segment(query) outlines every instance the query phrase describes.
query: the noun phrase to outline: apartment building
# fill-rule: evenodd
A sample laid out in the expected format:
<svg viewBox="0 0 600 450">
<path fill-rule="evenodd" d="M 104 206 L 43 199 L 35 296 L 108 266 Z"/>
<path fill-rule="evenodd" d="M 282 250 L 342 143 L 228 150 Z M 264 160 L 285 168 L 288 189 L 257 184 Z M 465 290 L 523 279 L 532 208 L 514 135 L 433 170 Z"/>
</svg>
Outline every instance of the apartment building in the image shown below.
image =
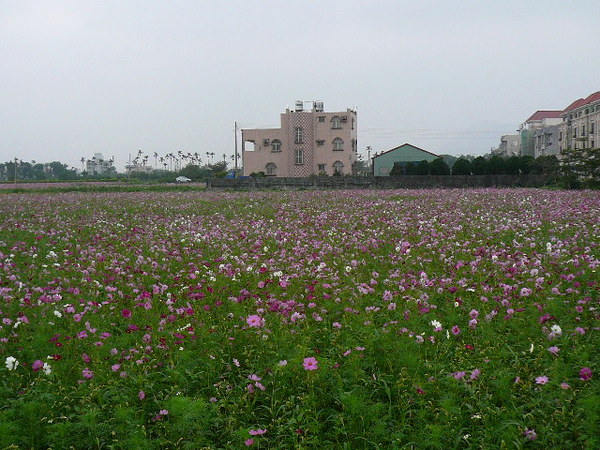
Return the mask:
<svg viewBox="0 0 600 450">
<path fill-rule="evenodd" d="M 559 151 L 569 148 L 596 148 L 600 146 L 600 90 L 584 98 L 580 98 L 569 105 L 561 114 L 562 122 L 559 126 Z"/>
<path fill-rule="evenodd" d="M 550 154 L 551 149 L 546 150 L 546 142 L 550 146 L 553 141 L 551 138 L 552 134 L 557 134 L 558 128 L 551 128 L 558 126 L 562 121 L 562 110 L 538 110 L 531 116 L 520 126 L 519 133 L 521 142 L 520 143 L 519 152 L 521 156 L 530 156 L 534 157 Z M 536 156 L 536 139 L 540 136 L 539 143 L 538 153 Z M 558 153 L 558 147 L 555 146 L 554 154 Z"/>
<path fill-rule="evenodd" d="M 242 129 L 242 154 L 244 175 L 263 172 L 268 176 L 289 177 L 302 177 L 321 174 L 352 174 L 357 158 L 357 111 L 352 109 L 336 112 L 325 112 L 323 102 L 319 101 L 306 102 L 297 100 L 293 111 L 288 108 L 280 117 L 280 128 L 264 129 Z M 305 103 L 311 103 L 312 107 L 308 110 L 304 109 Z"/>
</svg>

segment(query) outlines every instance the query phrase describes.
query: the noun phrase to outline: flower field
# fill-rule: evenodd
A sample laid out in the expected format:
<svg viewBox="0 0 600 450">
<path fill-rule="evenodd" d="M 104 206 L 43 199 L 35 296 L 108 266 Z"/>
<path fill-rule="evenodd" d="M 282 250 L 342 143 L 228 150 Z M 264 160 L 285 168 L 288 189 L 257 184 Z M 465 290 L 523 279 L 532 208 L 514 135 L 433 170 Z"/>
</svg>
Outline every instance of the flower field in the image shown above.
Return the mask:
<svg viewBox="0 0 600 450">
<path fill-rule="evenodd" d="M 349 448 L 600 448 L 600 339 L 598 282 L 600 229 L 600 197 L 596 191 L 488 190 L 431 190 L 227 193 L 220 192 L 0 193 L 0 448 Z"/>
</svg>

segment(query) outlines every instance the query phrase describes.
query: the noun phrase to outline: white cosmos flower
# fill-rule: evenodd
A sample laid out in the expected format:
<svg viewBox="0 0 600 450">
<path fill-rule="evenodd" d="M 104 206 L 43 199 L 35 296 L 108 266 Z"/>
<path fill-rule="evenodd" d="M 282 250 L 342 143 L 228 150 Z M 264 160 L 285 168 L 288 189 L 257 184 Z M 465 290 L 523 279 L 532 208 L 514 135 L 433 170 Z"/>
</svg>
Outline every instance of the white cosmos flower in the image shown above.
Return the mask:
<svg viewBox="0 0 600 450">
<path fill-rule="evenodd" d="M 19 361 L 15 358 L 12 356 L 6 357 L 5 364 L 8 370 L 14 370 L 18 367 L 19 363 Z"/>
</svg>

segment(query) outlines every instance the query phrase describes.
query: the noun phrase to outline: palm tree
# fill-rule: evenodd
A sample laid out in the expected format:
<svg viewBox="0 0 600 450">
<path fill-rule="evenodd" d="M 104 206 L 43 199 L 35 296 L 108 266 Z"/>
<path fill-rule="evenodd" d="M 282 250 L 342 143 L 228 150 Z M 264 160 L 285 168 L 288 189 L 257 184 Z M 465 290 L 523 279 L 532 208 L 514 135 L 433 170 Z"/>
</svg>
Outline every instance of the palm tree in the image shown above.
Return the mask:
<svg viewBox="0 0 600 450">
<path fill-rule="evenodd" d="M 157 160 L 158 156 L 159 156 L 157 152 L 154 152 L 154 156 L 153 154 L 155 161 L 155 171 L 157 167 Z"/>
</svg>

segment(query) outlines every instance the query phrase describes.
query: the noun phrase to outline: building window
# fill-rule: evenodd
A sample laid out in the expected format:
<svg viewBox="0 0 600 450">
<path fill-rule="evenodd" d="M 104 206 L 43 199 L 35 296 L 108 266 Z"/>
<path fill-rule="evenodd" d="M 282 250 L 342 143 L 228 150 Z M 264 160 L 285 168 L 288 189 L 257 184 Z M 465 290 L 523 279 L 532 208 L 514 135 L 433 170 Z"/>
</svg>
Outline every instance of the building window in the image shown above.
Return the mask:
<svg viewBox="0 0 600 450">
<path fill-rule="evenodd" d="M 336 151 L 343 151 L 343 140 L 340 138 L 335 138 L 333 141 L 333 150 Z"/>
<path fill-rule="evenodd" d="M 594 124 L 593 120 L 590 124 L 590 130 L 589 132 L 591 135 L 594 134 L 595 130 Z"/>
<path fill-rule="evenodd" d="M 317 140 L 316 142 L 318 146 L 323 146 L 325 143 L 325 141 L 323 140 Z"/>
<path fill-rule="evenodd" d="M 269 163 L 265 166 L 266 170 L 266 175 L 269 176 L 276 176 L 276 170 L 277 168 L 275 164 L 273 163 Z"/>
<path fill-rule="evenodd" d="M 271 144 L 272 150 L 270 151 L 275 152 L 281 152 L 281 141 L 277 140 L 273 140 Z"/>
<path fill-rule="evenodd" d="M 304 154 L 303 149 L 296 149 L 295 152 L 295 164 L 300 165 L 304 164 Z"/>
<path fill-rule="evenodd" d="M 342 162 L 338 161 L 336 161 L 333 165 L 334 173 L 343 174 L 343 171 L 344 165 Z"/>
<path fill-rule="evenodd" d="M 325 116 L 319 116 L 318 118 L 318 122 L 323 123 L 325 122 Z"/>
<path fill-rule="evenodd" d="M 577 128 L 576 126 L 573 130 L 573 138 L 577 138 Z"/>
<path fill-rule="evenodd" d="M 326 167 L 326 165 L 324 164 L 320 164 L 319 163 L 318 168 L 319 173 L 325 173 Z"/>
<path fill-rule="evenodd" d="M 341 127 L 341 119 L 339 116 L 335 116 L 331 119 L 332 125 L 332 129 L 340 129 Z"/>
<path fill-rule="evenodd" d="M 595 148 L 595 142 L 593 139 L 591 142 L 590 148 Z"/>
<path fill-rule="evenodd" d="M 296 127 L 294 130 L 294 142 L 297 144 L 302 144 L 304 141 L 304 136 L 303 129 L 300 127 Z"/>
<path fill-rule="evenodd" d="M 585 125 L 582 125 L 581 137 L 582 136 L 583 138 L 586 134 L 585 129 Z"/>
</svg>

